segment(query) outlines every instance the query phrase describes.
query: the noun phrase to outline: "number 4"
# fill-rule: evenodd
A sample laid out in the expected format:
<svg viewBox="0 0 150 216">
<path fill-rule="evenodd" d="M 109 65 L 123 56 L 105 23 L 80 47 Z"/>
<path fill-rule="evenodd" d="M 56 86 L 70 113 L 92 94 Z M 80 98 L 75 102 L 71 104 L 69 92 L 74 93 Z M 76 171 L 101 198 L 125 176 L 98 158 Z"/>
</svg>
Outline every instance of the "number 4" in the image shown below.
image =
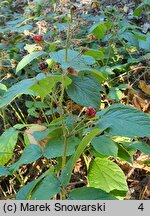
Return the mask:
<svg viewBox="0 0 150 216">
<path fill-rule="evenodd" d="M 141 203 L 138 208 L 139 210 L 143 211 L 144 209 L 143 203 Z"/>
</svg>

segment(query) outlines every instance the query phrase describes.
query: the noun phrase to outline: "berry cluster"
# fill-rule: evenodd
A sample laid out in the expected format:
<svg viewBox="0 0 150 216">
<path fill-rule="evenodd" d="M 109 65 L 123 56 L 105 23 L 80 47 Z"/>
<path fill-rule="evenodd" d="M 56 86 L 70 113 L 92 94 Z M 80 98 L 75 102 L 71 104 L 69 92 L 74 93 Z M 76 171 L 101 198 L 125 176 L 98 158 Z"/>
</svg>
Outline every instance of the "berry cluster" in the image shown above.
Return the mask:
<svg viewBox="0 0 150 216">
<path fill-rule="evenodd" d="M 95 117 L 96 113 L 95 107 L 94 109 L 92 106 L 90 106 L 86 108 L 88 109 L 85 110 L 86 115 L 90 118 L 91 118 Z"/>
<path fill-rule="evenodd" d="M 37 35 L 33 35 L 32 38 L 32 39 L 37 42 L 41 42 L 43 39 L 43 35 L 39 35 L 41 34 Z"/>
</svg>

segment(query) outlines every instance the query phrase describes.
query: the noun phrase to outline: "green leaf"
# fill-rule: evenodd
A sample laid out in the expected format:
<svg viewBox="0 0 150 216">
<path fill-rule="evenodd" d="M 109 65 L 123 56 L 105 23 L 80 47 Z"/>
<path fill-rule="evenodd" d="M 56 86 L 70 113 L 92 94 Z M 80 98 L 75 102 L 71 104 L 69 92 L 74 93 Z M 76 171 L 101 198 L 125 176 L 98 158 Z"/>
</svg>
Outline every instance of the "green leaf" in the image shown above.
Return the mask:
<svg viewBox="0 0 150 216">
<path fill-rule="evenodd" d="M 143 164 L 150 164 L 150 160 L 145 160 L 144 162 L 143 160 Z"/>
<path fill-rule="evenodd" d="M 86 72 L 88 72 L 100 82 L 100 83 L 108 79 L 108 74 L 104 72 L 94 69 L 89 69 L 84 72 L 88 71 Z M 99 89 L 102 90 L 102 89 L 103 88 Z"/>
<path fill-rule="evenodd" d="M 45 151 L 44 156 L 47 158 L 53 158 L 63 156 L 64 152 L 64 141 L 63 137 L 55 137 L 57 138 L 53 137 L 55 138 L 50 139 L 47 144 L 44 151 Z M 81 142 L 80 141 L 77 137 L 72 137 L 67 140 L 67 146 L 66 155 L 68 156 L 74 154 L 76 145 L 77 145 Z"/>
<path fill-rule="evenodd" d="M 78 77 L 72 76 L 72 82 L 68 87 L 67 89 L 67 93 L 71 99 L 82 106 L 84 106 L 89 107 L 87 106 L 92 106 L 97 109 L 99 108 L 100 104 L 100 90 L 101 86 L 97 80 L 94 77 L 90 76 Z"/>
<path fill-rule="evenodd" d="M 112 139 L 105 136 L 97 136 L 99 137 L 95 137 L 92 141 L 93 142 L 91 142 L 95 150 L 100 153 L 104 155 L 112 156 L 116 157 L 118 152 L 118 147 L 117 145 Z"/>
<path fill-rule="evenodd" d="M 21 188 L 18 192 L 16 196 L 16 200 L 29 200 L 31 196 L 32 191 L 33 191 L 36 186 L 44 177 L 49 175 L 54 172 L 54 168 L 52 166 L 50 169 L 43 173 L 40 177 L 33 181 L 28 183 Z"/>
<path fill-rule="evenodd" d="M 104 57 L 104 52 L 100 50 L 90 49 L 88 49 L 85 53 L 84 51 L 84 55 L 87 55 L 93 57 L 94 59 L 103 61 Z"/>
<path fill-rule="evenodd" d="M 34 107 L 30 108 L 27 110 L 28 114 L 35 117 L 35 118 L 39 118 L 39 115 L 36 111 Z"/>
<path fill-rule="evenodd" d="M 58 82 L 62 83 L 62 76 L 60 75 L 53 75 L 52 78 L 56 81 L 54 82 Z M 72 80 L 67 76 L 66 75 L 64 82 L 64 86 L 66 87 L 71 84 Z"/>
<path fill-rule="evenodd" d="M 89 33 L 94 33 L 98 39 L 101 39 L 104 35 L 107 29 L 107 25 L 103 22 L 102 23 L 94 24 L 90 29 Z"/>
<path fill-rule="evenodd" d="M 119 84 L 118 87 L 118 89 L 125 90 L 129 87 L 128 86 L 127 84 Z"/>
<path fill-rule="evenodd" d="M 145 50 L 145 52 L 150 52 L 150 35 L 147 35 L 146 40 L 147 41 L 139 40 L 139 46 L 140 48 Z"/>
<path fill-rule="evenodd" d="M 25 101 L 25 103 L 26 107 L 31 108 L 33 107 L 39 109 L 45 108 L 43 109 L 48 108 L 49 108 L 49 105 L 40 101 L 34 101 L 36 102 L 32 101 Z"/>
<path fill-rule="evenodd" d="M 0 165 L 0 177 L 4 176 L 11 175 L 11 174 L 8 169 L 4 166 Z"/>
<path fill-rule="evenodd" d="M 133 162 L 130 154 L 126 149 L 124 146 L 120 145 L 119 144 L 118 152 L 118 156 L 120 159 L 132 164 Z"/>
<path fill-rule="evenodd" d="M 146 53 L 145 55 L 141 56 L 138 58 L 129 58 L 128 61 L 129 64 L 137 63 L 142 61 L 149 60 L 150 58 L 150 53 Z M 149 49 L 149 48 L 148 47 L 148 49 Z"/>
<path fill-rule="evenodd" d="M 121 100 L 123 98 L 123 94 L 121 90 L 120 90 L 116 87 L 112 87 L 110 90 L 108 95 L 107 96 L 108 98 L 113 99 L 117 101 Z"/>
<path fill-rule="evenodd" d="M 20 130 L 28 126 L 29 125 L 23 124 L 17 124 L 13 126 L 15 129 Z"/>
<path fill-rule="evenodd" d="M 134 23 L 130 24 L 132 23 L 126 20 L 128 19 L 124 19 L 120 22 L 121 26 L 121 33 L 124 33 L 125 30 L 129 30 L 138 29 L 142 29 L 136 25 L 132 24 Z"/>
<path fill-rule="evenodd" d="M 146 41 L 147 37 L 147 35 L 141 33 L 136 31 L 132 31 L 132 32 L 138 40 Z"/>
<path fill-rule="evenodd" d="M 16 19 L 16 16 L 14 20 L 9 20 L 11 21 L 6 22 L 6 24 L 11 26 L 18 25 L 26 19 L 23 17 L 17 17 Z"/>
<path fill-rule="evenodd" d="M 112 190 L 111 193 L 113 195 L 118 199 L 120 200 L 124 200 L 125 196 L 126 198 L 127 191 L 125 190 L 126 191 L 120 190 Z"/>
<path fill-rule="evenodd" d="M 17 27 L 14 27 L 13 30 L 14 32 L 23 33 L 25 30 L 28 31 L 26 30 L 31 31 L 33 28 L 33 26 L 29 24 L 23 26 L 19 27 L 21 26 Z"/>
<path fill-rule="evenodd" d="M 62 82 L 62 76 L 60 75 L 50 75 L 45 78 L 40 80 L 29 88 L 34 92 L 35 92 L 40 96 L 42 101 L 43 101 L 46 96 L 47 95 L 52 92 L 53 88 L 55 84 L 55 83 L 60 82 Z M 65 77 L 64 86 L 67 87 L 72 81 L 69 77 Z"/>
<path fill-rule="evenodd" d="M 50 175 L 44 178 L 32 193 L 31 198 L 30 196 L 30 200 L 48 200 L 50 199 L 55 195 L 60 192 L 61 186 L 60 188 L 60 183 L 57 178 L 58 177 L 56 177 L 52 174 L 50 174 Z"/>
<path fill-rule="evenodd" d="M 31 193 L 33 189 L 39 181 L 38 179 L 37 179 L 33 181 L 28 183 L 21 188 L 18 192 L 16 196 L 16 200 L 27 200 L 30 198 L 28 198 L 30 194 L 30 191 Z"/>
<path fill-rule="evenodd" d="M 18 166 L 25 164 L 29 164 L 35 161 L 41 157 L 42 155 L 42 151 L 41 147 L 35 144 L 30 144 L 32 145 L 28 145 L 27 148 L 26 146 L 21 156 L 18 161 L 9 167 L 9 170 L 16 170 L 20 167 Z"/>
<path fill-rule="evenodd" d="M 46 95 L 47 95 L 52 92 L 52 90 L 55 84 L 54 80 L 50 77 L 47 77 L 43 79 L 38 81 L 38 82 L 31 86 L 30 88 L 32 91 L 37 93 L 37 94 L 41 97 L 42 103 L 44 99 Z"/>
<path fill-rule="evenodd" d="M 130 138 L 137 137 L 142 137 L 149 136 L 150 134 L 150 117 L 144 113 L 130 107 L 131 106 L 126 106 L 122 104 L 116 104 L 112 105 L 108 108 L 102 111 L 97 113 L 97 115 L 101 115 L 101 119 L 96 123 L 97 127 L 102 128 L 104 128 L 109 127 L 108 131 L 108 135 L 115 136 L 132 137 Z"/>
<path fill-rule="evenodd" d="M 35 101 L 37 102 L 33 102 L 33 106 L 38 109 L 42 109 L 49 108 L 49 105 L 40 101 Z"/>
<path fill-rule="evenodd" d="M 125 176 L 123 172 L 118 165 L 111 161 L 107 159 L 96 158 L 96 159 L 91 162 L 90 165 L 88 173 L 88 176 L 89 186 L 101 189 L 107 192 L 109 192 L 113 190 L 120 190 L 127 191 L 128 189 Z"/>
<path fill-rule="evenodd" d="M 43 74 L 39 74 L 34 78 L 30 79 L 26 79 L 19 82 L 15 84 L 6 91 L 0 101 L 0 108 L 1 108 L 7 105 L 13 100 L 17 97 L 21 95 L 21 94 L 25 94 L 34 95 L 34 92 L 30 90 L 29 91 L 30 86 L 31 86 L 37 82 L 38 80 L 43 79 L 44 75 Z"/>
<path fill-rule="evenodd" d="M 59 137 L 62 135 L 62 131 L 61 127 L 54 126 L 50 126 L 52 127 L 45 129 L 47 130 L 41 131 L 37 131 L 33 132 L 33 135 L 36 140 L 42 140 L 48 136 L 50 136 L 50 138 L 56 137 L 54 138 Z"/>
<path fill-rule="evenodd" d="M 73 169 L 77 160 L 78 160 L 80 156 L 84 151 L 84 150 L 86 147 L 99 132 L 100 134 L 101 130 L 99 129 L 92 129 L 94 130 L 89 133 L 89 134 L 84 137 L 78 146 L 74 154 L 67 163 L 64 169 L 61 174 L 60 179 L 62 186 L 66 187 L 69 182 L 71 175 Z"/>
<path fill-rule="evenodd" d="M 115 196 L 114 196 L 110 193 L 106 193 L 106 192 L 100 189 L 89 187 L 82 187 L 84 188 L 79 188 L 75 189 L 69 193 L 69 195 L 68 199 L 71 200 L 114 200 L 116 199 Z"/>
<path fill-rule="evenodd" d="M 143 3 L 146 5 L 150 6 L 150 0 L 143 0 Z"/>
<path fill-rule="evenodd" d="M 11 127 L 12 128 L 7 129 L 0 137 L 0 152 L 4 154 L 0 155 L 0 164 L 3 165 L 5 164 L 12 158 L 14 149 L 18 138 L 18 131 Z"/>
<path fill-rule="evenodd" d="M 4 91 L 7 91 L 7 88 L 4 84 L 0 83 L 0 89 Z"/>
<path fill-rule="evenodd" d="M 142 152 L 146 154 L 150 155 L 150 146 L 147 144 L 143 142 L 135 141 L 137 142 L 131 142 L 133 143 L 129 144 L 128 149 L 130 150 L 134 149 L 137 150 L 137 149 Z"/>
<path fill-rule="evenodd" d="M 49 132 L 55 130 L 55 128 L 51 128 L 53 129 L 47 129 L 44 131 L 39 131 L 33 132 L 33 135 L 36 140 L 42 140 L 47 136 L 49 135 L 47 134 L 51 133 Z"/>
<path fill-rule="evenodd" d="M 126 31 L 127 32 L 123 32 L 122 37 L 123 38 L 127 41 L 128 41 L 128 46 L 133 46 L 137 48 L 139 48 L 139 42 L 137 38 L 136 39 L 135 35 L 130 32 Z"/>
<path fill-rule="evenodd" d="M 7 105 L 14 99 L 18 96 L 22 94 L 28 94 L 33 95 L 34 93 L 30 90 L 28 89 L 33 82 L 34 84 L 34 81 L 30 79 L 25 79 L 27 80 L 24 80 L 14 85 L 7 90 L 9 91 L 6 91 L 0 101 L 0 108 L 1 108 Z"/>
<path fill-rule="evenodd" d="M 18 64 L 16 69 L 16 73 L 18 73 L 18 71 L 20 71 L 22 69 L 33 60 L 36 58 L 37 58 L 42 55 L 46 54 L 46 52 L 40 51 L 36 52 L 34 52 L 25 56 Z"/>
<path fill-rule="evenodd" d="M 136 16 L 141 16 L 143 5 L 143 3 L 142 3 L 134 10 L 133 15 Z"/>
<path fill-rule="evenodd" d="M 66 70 L 67 68 L 71 67 L 76 70 L 80 71 L 83 70 L 91 68 L 88 66 L 91 65 L 95 63 L 95 62 L 94 58 L 93 58 L 89 56 L 83 56 L 85 55 L 81 56 L 81 54 L 79 52 L 72 50 L 69 49 L 68 52 L 68 60 L 69 61 L 65 62 L 66 51 L 64 50 L 62 50 L 55 52 L 50 53 L 50 56 L 52 60 L 61 64 L 62 69 Z"/>
</svg>

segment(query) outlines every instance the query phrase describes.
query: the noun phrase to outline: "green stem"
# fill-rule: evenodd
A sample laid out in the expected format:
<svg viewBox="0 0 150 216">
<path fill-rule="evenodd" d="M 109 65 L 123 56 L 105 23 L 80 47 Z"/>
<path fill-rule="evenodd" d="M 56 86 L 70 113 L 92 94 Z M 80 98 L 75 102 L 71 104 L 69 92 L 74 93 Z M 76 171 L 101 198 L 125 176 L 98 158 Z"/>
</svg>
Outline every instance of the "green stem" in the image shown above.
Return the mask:
<svg viewBox="0 0 150 216">
<path fill-rule="evenodd" d="M 64 150 L 62 160 L 62 171 L 64 168 L 66 163 L 66 159 L 67 143 L 67 138 L 68 134 L 64 120 L 63 109 L 63 100 L 65 88 L 65 81 L 66 73 L 63 73 L 62 76 L 62 85 L 61 94 L 59 100 L 60 116 L 62 120 L 62 126 L 64 141 Z M 70 31 L 72 20 L 72 14 L 71 12 L 71 17 L 70 21 L 68 25 L 67 36 L 66 42 L 65 55 L 65 62 L 68 62 L 68 51 L 69 45 L 70 35 Z"/>
<path fill-rule="evenodd" d="M 64 119 L 63 106 L 63 101 L 65 89 L 65 78 L 67 74 L 64 72 L 63 71 L 62 78 L 62 83 L 61 92 L 59 100 L 59 102 L 60 116 L 62 120 L 62 126 L 64 142 L 64 150 L 62 158 L 62 170 L 63 170 L 66 164 L 66 160 L 67 146 L 67 141 L 68 133 L 65 123 Z M 72 17 L 73 15 L 71 12 L 71 17 L 70 21 L 68 25 L 67 36 L 65 50 L 65 62 L 68 62 L 68 52 L 70 37 L 70 30 L 72 21 Z M 61 199 L 65 199 L 66 195 L 66 192 L 64 188 L 62 188 L 62 192 L 60 193 L 61 197 Z"/>
<path fill-rule="evenodd" d="M 68 134 L 68 137 L 73 136 L 71 135 L 76 134 L 77 129 L 83 122 L 84 124 L 85 119 L 82 119 L 74 128 L 71 132 L 71 133 Z M 85 126 L 84 125 L 84 127 L 85 127 Z"/>
<path fill-rule="evenodd" d="M 24 124 L 26 124 L 21 117 L 15 108 L 10 104 L 10 105 L 12 109 L 15 113 L 19 120 Z"/>
<path fill-rule="evenodd" d="M 42 108 L 40 109 L 44 117 L 47 124 L 49 124 L 49 121 L 46 115 L 45 114 L 45 113 Z"/>
<path fill-rule="evenodd" d="M 22 117 L 25 123 L 26 125 L 27 123 L 27 122 L 24 115 L 21 110 L 17 103 L 16 102 L 15 100 L 15 104 L 17 108 L 20 113 L 20 114 Z"/>
<path fill-rule="evenodd" d="M 111 50 L 111 46 L 109 42 L 108 50 L 109 48 L 108 53 L 108 54 L 106 62 L 106 66 L 107 66 L 110 59 Z"/>
<path fill-rule="evenodd" d="M 66 74 L 62 74 L 62 85 L 61 94 L 59 100 L 59 101 L 60 117 L 62 121 L 62 126 L 64 141 L 64 151 L 62 159 L 62 170 L 64 169 L 66 162 L 66 158 L 67 142 L 67 131 L 64 119 L 63 106 L 63 100 L 65 88 L 64 82 L 65 84 L 65 78 Z"/>
<path fill-rule="evenodd" d="M 50 109 L 52 113 L 52 118 L 55 119 L 56 118 L 55 113 L 53 108 L 54 104 L 54 102 L 55 104 L 57 100 L 55 96 L 56 90 L 56 82 L 53 88 L 52 94 L 52 98 L 55 98 L 55 101 L 51 99 L 50 105 Z"/>
<path fill-rule="evenodd" d="M 89 163 L 87 158 L 85 154 L 83 152 L 82 155 L 87 169 L 87 171 L 89 167 Z"/>
<path fill-rule="evenodd" d="M 70 21 L 68 25 L 67 36 L 66 42 L 65 53 L 65 62 L 68 62 L 68 51 L 69 45 L 70 33 L 70 29 L 71 25 Z"/>
<path fill-rule="evenodd" d="M 5 131 L 7 129 L 7 125 L 5 115 L 5 111 L 3 107 L 2 109 L 2 114 L 0 114 L 3 120 L 4 126 Z"/>
<path fill-rule="evenodd" d="M 71 16 L 70 20 L 68 24 L 67 37 L 66 41 L 65 54 L 65 62 L 68 62 L 68 52 L 70 37 L 71 37 L 70 32 L 72 22 L 73 18 L 73 14 L 71 11 Z"/>
<path fill-rule="evenodd" d="M 16 177 L 20 184 L 20 187 L 24 186 L 24 182 L 21 177 L 20 174 L 17 173 L 17 171 L 13 171 L 15 172 L 13 173 L 15 177 Z"/>
<path fill-rule="evenodd" d="M 46 117 L 45 113 L 41 107 L 40 109 L 44 117 L 47 124 L 49 124 L 49 122 L 47 116 Z M 32 96 L 31 97 L 34 102 L 36 102 L 35 98 Z"/>
</svg>

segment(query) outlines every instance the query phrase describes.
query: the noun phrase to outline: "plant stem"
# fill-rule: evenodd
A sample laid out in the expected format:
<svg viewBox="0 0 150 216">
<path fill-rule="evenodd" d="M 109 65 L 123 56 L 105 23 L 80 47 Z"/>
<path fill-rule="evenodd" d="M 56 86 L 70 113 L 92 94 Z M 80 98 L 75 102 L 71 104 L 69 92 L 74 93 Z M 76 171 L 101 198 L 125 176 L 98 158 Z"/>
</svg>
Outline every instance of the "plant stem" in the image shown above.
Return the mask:
<svg viewBox="0 0 150 216">
<path fill-rule="evenodd" d="M 66 42 L 65 53 L 65 62 L 68 62 L 68 49 L 69 45 L 70 33 L 70 29 L 71 25 L 70 21 L 68 25 L 67 36 Z"/>
<path fill-rule="evenodd" d="M 27 123 L 27 122 L 24 115 L 21 110 L 17 103 L 16 102 L 15 100 L 15 104 L 22 117 L 24 122 L 25 122 L 26 125 Z"/>
<path fill-rule="evenodd" d="M 71 16 L 70 20 L 68 24 L 67 36 L 66 41 L 65 54 L 65 62 L 68 62 L 68 52 L 70 37 L 70 30 L 73 17 L 73 13 L 71 11 Z"/>
<path fill-rule="evenodd" d="M 63 105 L 63 100 L 65 88 L 64 84 L 65 80 L 65 78 L 66 74 L 62 74 L 62 85 L 61 94 L 59 100 L 60 118 L 61 116 L 62 124 L 63 135 L 64 141 L 64 151 L 62 159 L 62 170 L 63 170 L 66 163 L 66 158 L 67 142 L 67 136 L 68 134 L 64 120 Z"/>
<path fill-rule="evenodd" d="M 10 105 L 12 109 L 15 113 L 19 120 L 24 124 L 26 124 L 21 117 L 15 108 L 10 104 Z"/>
<path fill-rule="evenodd" d="M 82 155 L 87 169 L 87 171 L 89 167 L 89 163 L 87 158 L 85 154 L 83 152 Z"/>
<path fill-rule="evenodd" d="M 64 71 L 62 74 L 62 81 L 61 92 L 59 100 L 59 102 L 60 116 L 62 120 L 62 126 L 64 142 L 64 150 L 62 158 L 62 170 L 63 170 L 66 164 L 66 159 L 67 145 L 67 141 L 68 133 L 65 123 L 64 118 L 63 101 L 65 89 L 65 79 L 67 74 Z M 72 20 L 72 15 L 73 15 L 71 12 L 71 17 L 70 21 L 68 25 L 67 36 L 65 50 L 65 62 L 68 62 L 68 52 L 70 37 L 70 31 Z M 62 192 L 60 194 L 62 200 L 63 198 L 63 201 L 66 197 L 66 192 L 64 188 L 62 188 Z"/>
<path fill-rule="evenodd" d="M 5 115 L 5 111 L 3 107 L 2 110 L 2 114 L 0 114 L 1 118 L 2 117 L 4 125 L 4 128 L 6 131 L 7 127 Z"/>
<path fill-rule="evenodd" d="M 63 73 L 62 76 L 62 83 L 61 94 L 59 100 L 60 116 L 62 120 L 62 126 L 64 141 L 64 151 L 62 159 L 62 171 L 64 168 L 66 163 L 66 159 L 67 143 L 67 138 L 68 134 L 64 120 L 63 111 L 63 100 L 65 88 L 65 81 L 66 73 Z M 70 36 L 70 29 L 72 21 L 72 12 L 71 14 L 71 18 L 68 25 L 67 36 L 66 42 L 65 55 L 65 62 L 68 62 L 68 51 Z"/>
<path fill-rule="evenodd" d="M 17 171 L 13 171 L 15 172 L 13 173 L 15 177 L 16 177 L 19 182 L 21 187 L 24 186 L 24 182 L 21 177 L 20 174 L 17 173 Z"/>
</svg>

